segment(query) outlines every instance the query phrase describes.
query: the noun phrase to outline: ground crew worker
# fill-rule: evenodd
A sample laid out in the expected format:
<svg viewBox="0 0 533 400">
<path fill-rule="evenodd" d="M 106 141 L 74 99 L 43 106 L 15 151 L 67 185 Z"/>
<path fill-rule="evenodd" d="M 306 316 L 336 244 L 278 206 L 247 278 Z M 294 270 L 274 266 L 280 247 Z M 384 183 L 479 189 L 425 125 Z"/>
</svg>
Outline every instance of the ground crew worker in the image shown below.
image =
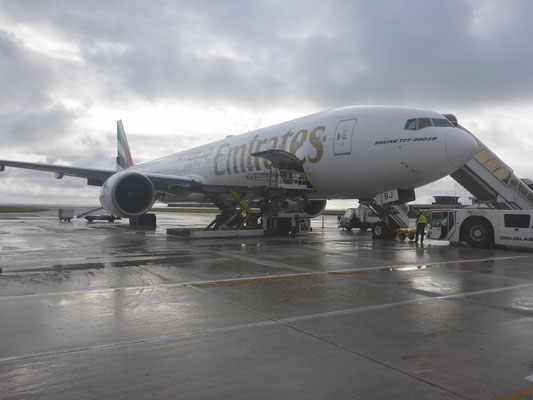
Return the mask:
<svg viewBox="0 0 533 400">
<path fill-rule="evenodd" d="M 427 223 L 427 219 L 424 213 L 424 212 L 421 211 L 417 220 L 415 240 L 415 242 L 418 242 L 418 238 L 420 234 L 420 242 L 422 245 L 424 238 L 425 232 L 425 228 Z"/>
</svg>

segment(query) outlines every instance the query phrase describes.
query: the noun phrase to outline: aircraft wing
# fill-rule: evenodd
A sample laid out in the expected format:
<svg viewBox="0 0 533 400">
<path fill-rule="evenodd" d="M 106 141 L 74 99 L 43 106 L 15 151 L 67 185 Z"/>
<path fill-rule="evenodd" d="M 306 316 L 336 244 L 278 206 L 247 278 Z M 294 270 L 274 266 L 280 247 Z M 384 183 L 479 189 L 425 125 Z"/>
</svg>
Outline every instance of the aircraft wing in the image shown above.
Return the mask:
<svg viewBox="0 0 533 400">
<path fill-rule="evenodd" d="M 14 161 L 4 160 L 0 160 L 0 171 L 2 171 L 6 166 L 11 167 L 35 170 L 51 172 L 55 173 L 58 178 L 62 177 L 64 175 L 89 179 L 87 183 L 99 186 L 109 177 L 117 172 L 113 170 L 106 170 L 87 168 L 83 168 L 60 165 L 53 164 L 35 163 Z"/>
<path fill-rule="evenodd" d="M 159 174 L 139 171 L 148 177 L 153 183 L 156 190 L 161 191 L 165 191 L 173 188 L 177 188 L 191 185 L 192 184 L 200 184 L 199 180 L 191 177 Z"/>
<path fill-rule="evenodd" d="M 114 170 L 107 170 L 87 168 L 83 168 L 52 164 L 36 163 L 14 161 L 4 160 L 0 160 L 0 171 L 4 170 L 5 166 L 10 167 L 51 172 L 55 173 L 56 177 L 60 178 L 64 175 L 82 178 L 86 178 L 89 185 L 100 186 L 111 176 L 118 172 Z M 182 176 L 176 176 L 142 172 L 145 175 L 152 181 L 156 190 L 163 191 L 174 188 L 201 182 L 193 178 Z"/>
</svg>

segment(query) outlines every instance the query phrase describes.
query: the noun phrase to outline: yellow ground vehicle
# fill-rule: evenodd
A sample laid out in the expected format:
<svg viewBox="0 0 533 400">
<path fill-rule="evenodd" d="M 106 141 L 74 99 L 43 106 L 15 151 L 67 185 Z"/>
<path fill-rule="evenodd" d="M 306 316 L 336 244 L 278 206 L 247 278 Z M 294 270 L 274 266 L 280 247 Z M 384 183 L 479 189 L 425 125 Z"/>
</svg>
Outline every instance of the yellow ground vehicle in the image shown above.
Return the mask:
<svg viewBox="0 0 533 400">
<path fill-rule="evenodd" d="M 395 232 L 398 238 L 399 239 L 403 241 L 407 238 L 412 241 L 413 240 L 414 240 L 416 234 L 416 230 L 404 229 L 399 229 L 395 231 Z"/>
</svg>

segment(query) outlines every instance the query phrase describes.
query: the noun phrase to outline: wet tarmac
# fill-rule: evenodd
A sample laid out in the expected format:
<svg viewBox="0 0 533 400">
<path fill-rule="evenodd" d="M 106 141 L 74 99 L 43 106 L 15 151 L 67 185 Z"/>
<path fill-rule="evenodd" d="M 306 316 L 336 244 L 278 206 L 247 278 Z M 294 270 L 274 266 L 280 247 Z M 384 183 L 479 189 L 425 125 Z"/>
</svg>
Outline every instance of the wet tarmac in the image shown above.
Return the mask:
<svg viewBox="0 0 533 400">
<path fill-rule="evenodd" d="M 59 224 L 54 211 L 38 213 L 0 214 L 0 356 L 0 399 L 134 399 L 244 399 L 257 398 L 326 399 L 523 399 L 531 392 L 525 377 L 533 374 L 533 253 L 495 249 L 475 249 L 427 240 L 423 246 L 401 241 L 372 241 L 370 234 L 337 230 L 335 217 L 325 217 L 325 229 L 320 218 L 313 222 L 314 232 L 293 237 L 190 240 L 166 235 L 166 227 L 206 226 L 214 215 L 158 213 L 158 228 L 152 229 L 129 227 L 125 221 L 88 223 L 82 220 Z"/>
</svg>

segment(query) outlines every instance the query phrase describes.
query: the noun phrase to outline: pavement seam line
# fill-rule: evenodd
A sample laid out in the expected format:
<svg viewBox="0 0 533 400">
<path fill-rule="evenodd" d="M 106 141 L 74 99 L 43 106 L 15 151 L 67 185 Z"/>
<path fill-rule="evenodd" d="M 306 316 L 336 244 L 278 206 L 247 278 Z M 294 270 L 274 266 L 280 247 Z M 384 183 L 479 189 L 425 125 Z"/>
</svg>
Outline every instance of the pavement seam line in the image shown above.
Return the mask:
<svg viewBox="0 0 533 400">
<path fill-rule="evenodd" d="M 217 280 L 167 283 L 154 285 L 136 286 L 109 288 L 46 293 L 0 296 L 0 301 L 46 297 L 53 297 L 69 295 L 97 294 L 121 291 L 151 290 L 169 288 L 174 288 L 192 286 L 217 286 L 264 282 L 297 279 L 304 279 L 342 275 L 354 275 L 364 273 L 385 271 L 390 272 L 409 268 L 418 269 L 441 265 L 475 263 L 493 261 L 502 261 L 525 258 L 532 258 L 533 256 L 511 256 L 509 257 L 500 257 L 469 260 L 458 260 L 446 262 L 441 262 L 429 264 L 404 264 L 392 266 L 369 267 L 367 268 L 326 271 L 277 275 L 270 275 L 236 279 L 232 278 Z"/>
<path fill-rule="evenodd" d="M 441 390 L 454 395 L 460 398 L 465 399 L 469 399 L 469 398 L 451 390 L 412 374 L 397 368 L 384 362 L 372 357 L 368 356 L 348 347 L 338 343 L 336 343 L 321 336 L 312 333 L 300 328 L 293 326 L 289 324 L 284 324 L 284 325 L 297 331 L 336 347 L 355 355 L 370 361 L 378 364 L 384 367 L 392 370 L 398 373 L 409 377 Z"/>
<path fill-rule="evenodd" d="M 342 350 L 380 365 L 384 367 L 411 378 L 459 397 L 463 399 L 467 398 L 449 389 L 440 386 L 436 384 L 397 368 L 384 362 L 356 351 L 341 344 L 337 343 L 293 325 L 291 323 L 305 320 L 306 318 L 297 317 L 280 319 L 276 319 L 264 314 L 239 304 L 233 302 L 216 295 L 207 292 L 198 288 L 193 288 L 197 291 L 208 296 L 225 302 L 229 304 L 250 312 L 275 323 L 272 325 L 282 325 L 290 329 L 318 340 Z M 384 308 L 389 308 L 398 305 L 398 303 L 383 304 L 384 307 L 378 307 L 380 305 L 358 308 L 356 312 L 353 308 L 351 313 L 362 312 Z M 411 304 L 423 302 L 432 300 L 431 298 L 400 302 L 403 304 Z M 321 315 L 328 314 L 328 317 L 345 314 L 341 312 L 337 313 L 333 312 L 331 313 L 322 313 Z"/>
<path fill-rule="evenodd" d="M 226 302 L 267 319 L 266 320 L 247 324 L 236 325 L 173 335 L 167 335 L 129 341 L 112 343 L 92 346 L 84 348 L 77 348 L 68 350 L 51 352 L 46 352 L 16 356 L 11 356 L 0 358 L 0 364 L 17 361 L 77 353 L 130 346 L 132 345 L 175 340 L 183 338 L 214 334 L 228 332 L 237 330 L 269 326 L 284 325 L 291 327 L 290 323 L 301 321 L 353 314 L 363 312 L 389 308 L 451 298 L 467 297 L 488 292 L 496 292 L 510 290 L 522 287 L 531 287 L 533 284 L 528 284 L 515 287 L 508 287 L 475 292 L 469 292 L 457 294 L 409 300 L 400 302 L 369 306 L 328 312 L 280 319 L 275 319 L 262 314 L 255 311 L 223 299 Z M 197 288 L 192 288 L 203 293 L 205 292 Z M 211 294 L 207 294 L 213 297 L 218 297 Z"/>
</svg>

